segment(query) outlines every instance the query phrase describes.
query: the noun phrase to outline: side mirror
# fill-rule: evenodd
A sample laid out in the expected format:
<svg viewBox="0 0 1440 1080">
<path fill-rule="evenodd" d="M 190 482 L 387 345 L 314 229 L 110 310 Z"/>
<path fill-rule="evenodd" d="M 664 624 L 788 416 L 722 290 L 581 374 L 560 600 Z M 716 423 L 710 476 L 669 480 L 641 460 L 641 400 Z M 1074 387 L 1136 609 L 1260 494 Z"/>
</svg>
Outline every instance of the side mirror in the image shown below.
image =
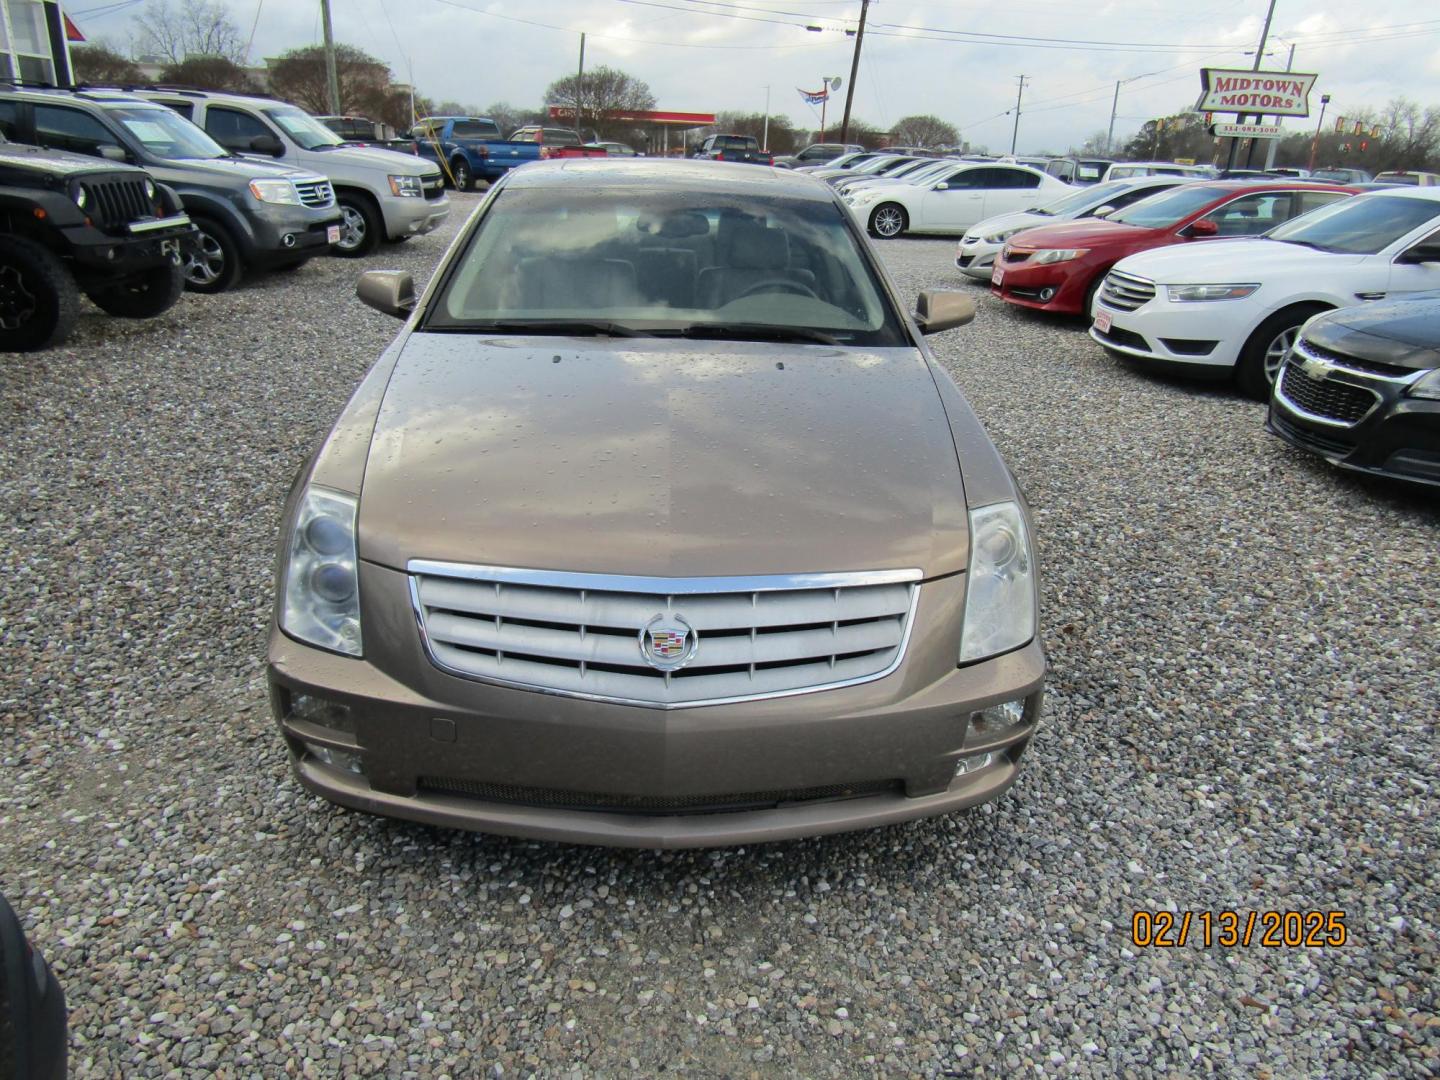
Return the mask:
<svg viewBox="0 0 1440 1080">
<path fill-rule="evenodd" d="M 100 157 L 112 161 L 123 162 L 127 161 L 129 156 L 123 148 L 117 145 L 111 144 L 100 144 L 97 149 Z"/>
<path fill-rule="evenodd" d="M 938 191 L 942 191 L 949 190 L 949 185 L 948 181 L 943 181 L 936 183 L 931 190 Z"/>
<path fill-rule="evenodd" d="M 1197 238 L 1214 237 L 1220 232 L 1218 222 L 1208 219 L 1199 219 L 1190 226 L 1189 231 L 1192 236 Z"/>
<path fill-rule="evenodd" d="M 962 326 L 971 322 L 976 314 L 976 307 L 973 299 L 959 292 L 935 290 L 925 290 L 918 294 L 914 318 L 921 332 L 927 335 Z"/>
<path fill-rule="evenodd" d="M 1115 206 L 1106 204 L 1091 212 L 1090 216 L 1099 219 L 1105 219 L 1117 211 Z"/>
<path fill-rule="evenodd" d="M 366 305 L 385 314 L 402 319 L 408 318 L 415 308 L 416 300 L 413 278 L 409 272 L 372 270 L 362 273 L 357 283 L 356 296 Z"/>
<path fill-rule="evenodd" d="M 249 139 L 249 149 L 256 153 L 280 158 L 284 153 L 284 146 L 279 138 L 271 134 L 262 134 Z"/>
</svg>

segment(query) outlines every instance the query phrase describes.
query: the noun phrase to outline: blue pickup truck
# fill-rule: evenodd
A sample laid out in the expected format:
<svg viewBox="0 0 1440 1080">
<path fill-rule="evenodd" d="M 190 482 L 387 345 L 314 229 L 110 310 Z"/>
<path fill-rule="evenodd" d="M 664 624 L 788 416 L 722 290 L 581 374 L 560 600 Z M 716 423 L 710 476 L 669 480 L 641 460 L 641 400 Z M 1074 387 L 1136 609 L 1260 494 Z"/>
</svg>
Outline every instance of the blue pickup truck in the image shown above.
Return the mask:
<svg viewBox="0 0 1440 1080">
<path fill-rule="evenodd" d="M 447 116 L 423 118 L 409 132 L 419 154 L 440 164 L 448 182 L 461 191 L 473 190 L 476 180 L 494 182 L 511 169 L 530 162 L 554 157 L 605 156 L 605 150 L 582 146 L 579 137 L 569 129 L 523 128 L 505 140 L 496 121 L 482 117 Z"/>
</svg>

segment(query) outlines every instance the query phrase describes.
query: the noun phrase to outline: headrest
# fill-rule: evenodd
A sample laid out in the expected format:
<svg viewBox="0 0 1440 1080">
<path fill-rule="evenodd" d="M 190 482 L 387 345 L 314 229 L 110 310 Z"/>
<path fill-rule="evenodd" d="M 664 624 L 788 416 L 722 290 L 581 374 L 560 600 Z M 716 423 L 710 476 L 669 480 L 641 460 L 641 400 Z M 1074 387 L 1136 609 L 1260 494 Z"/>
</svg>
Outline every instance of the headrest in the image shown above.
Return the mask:
<svg viewBox="0 0 1440 1080">
<path fill-rule="evenodd" d="M 728 262 L 731 267 L 758 269 L 786 269 L 789 264 L 788 238 L 785 231 L 750 222 L 737 222 L 730 235 Z"/>
<path fill-rule="evenodd" d="M 661 217 L 646 214 L 637 220 L 636 228 L 643 233 L 672 239 L 706 235 L 710 230 L 710 221 L 705 215 L 695 212 L 677 212 Z"/>
</svg>

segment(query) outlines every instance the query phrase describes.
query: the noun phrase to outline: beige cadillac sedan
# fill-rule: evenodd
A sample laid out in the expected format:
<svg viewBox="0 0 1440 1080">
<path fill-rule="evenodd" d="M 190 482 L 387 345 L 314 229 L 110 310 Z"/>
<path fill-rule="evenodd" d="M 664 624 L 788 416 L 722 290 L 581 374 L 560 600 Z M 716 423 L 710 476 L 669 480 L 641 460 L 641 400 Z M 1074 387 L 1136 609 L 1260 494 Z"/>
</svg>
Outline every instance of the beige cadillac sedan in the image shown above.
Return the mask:
<svg viewBox="0 0 1440 1080">
<path fill-rule="evenodd" d="M 975 308 L 955 293 L 921 292 L 911 316 L 856 223 L 827 186 L 790 172 L 748 165 L 611 159 L 530 165 L 497 183 L 458 237 L 418 302 L 408 275 L 370 271 L 359 282 L 361 300 L 406 321 L 299 476 L 286 508 L 268 665 L 273 706 L 301 783 L 342 806 L 434 824 L 561 841 L 660 848 L 747 843 L 875 826 L 953 811 L 994 798 L 1010 786 L 1040 714 L 1045 661 L 1037 633 L 1037 575 L 1029 514 L 1009 470 L 921 335 L 967 323 Z"/>
</svg>

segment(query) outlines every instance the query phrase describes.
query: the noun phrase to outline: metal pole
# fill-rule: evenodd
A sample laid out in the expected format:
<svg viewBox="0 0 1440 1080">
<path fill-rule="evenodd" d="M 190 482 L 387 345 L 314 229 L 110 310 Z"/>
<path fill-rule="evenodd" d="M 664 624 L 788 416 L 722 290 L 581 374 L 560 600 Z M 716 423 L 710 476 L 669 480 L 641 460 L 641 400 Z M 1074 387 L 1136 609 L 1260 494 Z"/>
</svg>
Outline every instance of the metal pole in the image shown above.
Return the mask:
<svg viewBox="0 0 1440 1080">
<path fill-rule="evenodd" d="M 1313 172 L 1315 167 L 1318 148 L 1318 142 L 1323 126 L 1325 111 L 1331 96 L 1325 93 L 1321 98 L 1322 106 L 1314 137 L 1312 139 L 1312 143 L 1307 169 Z"/>
<path fill-rule="evenodd" d="M 862 0 L 862 5 L 855 45 L 853 52 L 849 83 L 846 98 L 842 124 L 841 143 L 848 144 L 849 129 L 853 96 L 855 89 L 869 0 Z"/>
<path fill-rule="evenodd" d="M 1255 60 L 1252 70 L 1257 72 L 1260 68 L 1275 6 L 1275 0 L 1270 0 L 1260 42 L 1255 54 Z M 1240 139 L 1240 137 L 1232 138 L 1227 160 L 1226 170 L 1233 169 L 1235 165 Z M 1238 123 L 1244 123 L 1245 113 L 1237 113 L 1236 119 Z"/>
<path fill-rule="evenodd" d="M 575 106 L 575 128 L 577 136 L 583 144 L 585 140 L 581 132 L 583 98 L 583 83 L 585 46 L 586 34 L 582 32 L 580 38 L 579 64 L 577 74 Z"/>
<path fill-rule="evenodd" d="M 330 0 L 321 0 L 324 49 L 329 102 L 329 107 L 332 115 L 340 115 L 341 108 L 336 60 L 331 21 Z"/>
<path fill-rule="evenodd" d="M 828 78 L 823 81 L 822 90 L 824 95 L 822 99 L 822 111 L 819 138 L 817 141 L 823 143 L 825 136 L 825 120 L 829 94 Z"/>
<path fill-rule="evenodd" d="M 769 152 L 768 139 L 768 132 L 770 105 L 770 99 L 771 87 L 768 83 L 765 88 L 766 92 L 766 98 L 762 144 L 762 150 Z"/>
<path fill-rule="evenodd" d="M 1266 156 L 1264 167 L 1267 172 L 1274 166 L 1280 140 L 1278 137 L 1268 140 Z M 1292 71 L 1296 45 L 1291 43 L 1286 69 L 1287 73 Z M 1277 115 L 1275 119 L 1277 126 L 1283 125 L 1283 117 Z"/>
<path fill-rule="evenodd" d="M 1275 7 L 1276 0 L 1270 0 L 1260 42 L 1256 52 L 1255 60 L 1252 70 L 1259 71 L 1261 66 Z M 1252 138 L 1247 152 L 1246 167 L 1250 167 L 1253 163 L 1256 147 L 1256 140 Z M 1255 114 L 1255 123 L 1263 122 L 1263 114 Z"/>
<path fill-rule="evenodd" d="M 1114 96 L 1112 102 L 1112 109 L 1105 147 L 1105 152 L 1108 156 L 1112 151 L 1113 132 L 1118 108 L 1118 95 L 1123 80 L 1116 80 Z"/>
<path fill-rule="evenodd" d="M 1019 83 L 1019 87 L 1017 91 L 1017 100 L 1010 152 L 1013 156 L 1015 152 L 1018 138 L 1018 128 L 1021 112 L 1021 103 L 1026 76 L 1024 74 L 1017 76 Z"/>
</svg>

